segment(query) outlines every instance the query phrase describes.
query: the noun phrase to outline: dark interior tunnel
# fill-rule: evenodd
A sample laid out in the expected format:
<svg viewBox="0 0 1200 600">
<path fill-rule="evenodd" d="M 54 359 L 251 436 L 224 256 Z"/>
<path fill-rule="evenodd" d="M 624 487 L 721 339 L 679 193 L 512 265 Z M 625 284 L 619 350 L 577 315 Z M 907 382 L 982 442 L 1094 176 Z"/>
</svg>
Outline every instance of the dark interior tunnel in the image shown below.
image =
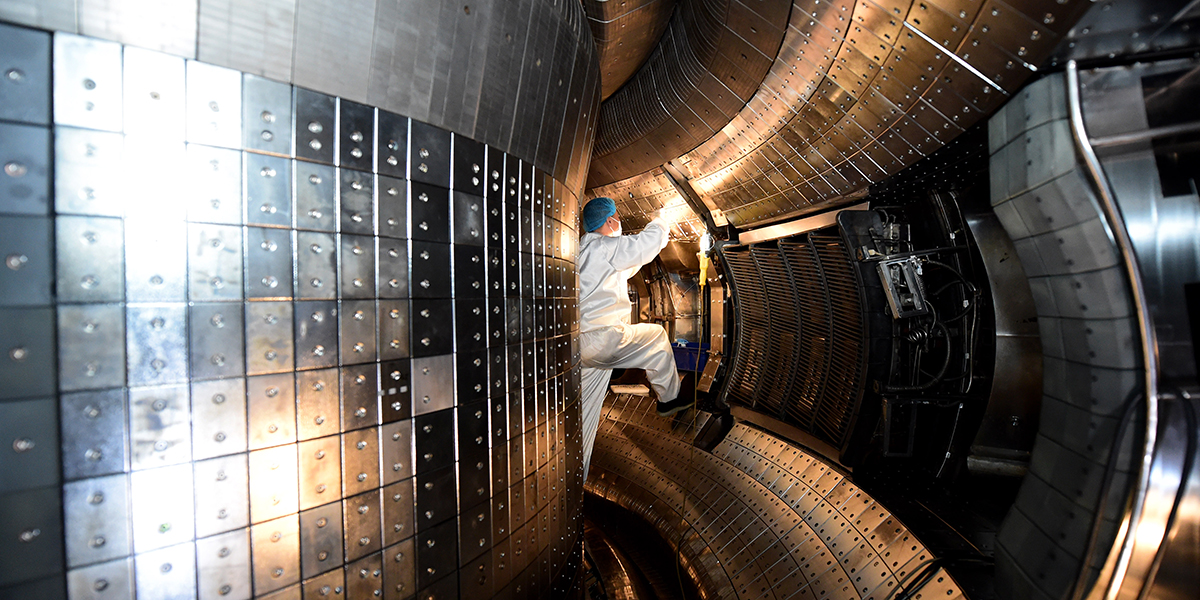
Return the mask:
<svg viewBox="0 0 1200 600">
<path fill-rule="evenodd" d="M 1200 284 L 1199 122 L 1188 107 L 1200 97 L 1200 3 L 1176 0 L 404 0 L 0 0 L 0 599 L 70 600 L 455 598 L 908 600 L 919 598 L 1090 600 L 1194 598 L 1200 588 L 1200 501 L 1196 286 Z M 629 279 L 630 322 L 662 326 L 692 408 L 661 418 L 642 370 L 615 371 L 591 446 L 582 397 L 579 265 L 583 206 L 594 197 L 613 198 L 624 234 L 639 234 L 658 216 L 670 222 L 667 246 Z"/>
</svg>

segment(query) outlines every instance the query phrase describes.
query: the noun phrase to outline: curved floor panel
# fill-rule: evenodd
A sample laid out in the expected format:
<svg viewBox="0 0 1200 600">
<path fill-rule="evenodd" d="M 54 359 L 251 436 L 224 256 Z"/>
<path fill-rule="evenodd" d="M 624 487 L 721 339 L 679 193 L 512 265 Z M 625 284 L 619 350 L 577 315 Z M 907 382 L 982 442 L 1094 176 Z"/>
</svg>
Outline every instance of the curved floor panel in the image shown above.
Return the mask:
<svg viewBox="0 0 1200 600">
<path fill-rule="evenodd" d="M 954 599 L 965 597 L 959 587 L 907 528 L 841 473 L 801 447 L 739 422 L 710 455 L 692 446 L 691 441 L 709 414 L 700 412 L 695 420 L 658 418 L 648 397 L 616 394 L 605 401 L 586 491 L 639 514 L 680 553 L 680 561 L 706 598 L 826 598 L 883 600 L 894 596 L 898 585 L 909 591 L 923 581 L 922 596 Z"/>
</svg>

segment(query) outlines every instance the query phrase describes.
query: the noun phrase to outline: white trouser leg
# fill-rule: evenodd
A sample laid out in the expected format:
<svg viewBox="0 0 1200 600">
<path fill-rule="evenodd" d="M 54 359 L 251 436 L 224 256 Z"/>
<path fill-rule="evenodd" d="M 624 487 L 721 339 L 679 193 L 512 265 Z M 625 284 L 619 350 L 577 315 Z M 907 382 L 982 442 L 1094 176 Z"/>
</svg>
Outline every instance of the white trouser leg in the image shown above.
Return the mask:
<svg viewBox="0 0 1200 600">
<path fill-rule="evenodd" d="M 662 327 L 654 324 L 620 325 L 619 326 L 582 333 L 580 339 L 581 367 L 581 404 L 585 479 L 589 467 L 603 402 L 608 393 L 611 371 L 615 368 L 643 368 L 652 387 L 663 403 L 672 400 L 678 395 L 680 386 L 672 348 Z"/>
<path fill-rule="evenodd" d="M 611 369 L 600 369 L 581 367 L 581 414 L 584 478 L 586 479 L 595 442 L 602 405 L 608 391 L 611 373 Z"/>
<path fill-rule="evenodd" d="M 596 351 L 589 366 L 612 369 L 619 368 L 639 368 L 646 370 L 646 376 L 661 402 L 671 401 L 678 396 L 680 384 L 672 348 L 662 327 L 655 324 L 624 325 L 609 329 L 614 333 L 604 337 L 606 348 Z M 618 330 L 621 334 L 619 340 L 615 334 Z M 587 358 L 583 364 L 588 364 Z"/>
</svg>

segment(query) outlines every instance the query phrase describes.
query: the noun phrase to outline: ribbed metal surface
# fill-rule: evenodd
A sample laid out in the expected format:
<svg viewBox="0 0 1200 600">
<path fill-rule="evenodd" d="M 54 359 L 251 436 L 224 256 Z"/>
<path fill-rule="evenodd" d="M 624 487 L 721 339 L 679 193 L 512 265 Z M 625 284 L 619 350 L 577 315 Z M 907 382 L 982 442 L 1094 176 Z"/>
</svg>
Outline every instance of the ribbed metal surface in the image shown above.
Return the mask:
<svg viewBox="0 0 1200 600">
<path fill-rule="evenodd" d="M 862 374 L 864 367 L 862 318 L 859 292 L 850 257 L 840 237 L 809 235 L 809 242 L 814 247 L 821 267 L 824 289 L 828 295 L 830 316 L 827 321 L 831 343 L 824 390 L 816 414 L 815 428 L 828 439 L 841 441 L 845 436 L 858 400 L 862 397 Z M 814 302 L 815 298 L 801 298 L 799 303 Z"/>
<path fill-rule="evenodd" d="M 812 245 L 805 241 L 797 242 L 780 241 L 780 247 L 795 278 L 794 282 L 799 297 L 809 300 L 797 304 L 798 311 L 806 333 L 800 340 L 800 361 L 796 375 L 796 385 L 790 390 L 787 410 L 788 418 L 794 422 L 805 424 L 810 430 L 814 424 L 818 405 L 822 397 L 829 371 L 828 366 L 833 355 L 831 329 L 831 308 L 824 298 L 822 269 Z"/>
<path fill-rule="evenodd" d="M 587 186 L 607 185 L 674 160 L 709 208 L 740 228 L 817 211 L 845 201 L 843 196 L 882 180 L 931 153 L 992 112 L 1027 81 L 1068 34 L 1084 53 L 1101 54 L 1097 49 L 1139 49 L 1147 42 L 1179 47 L 1195 36 L 1186 20 L 1167 24 L 1174 11 L 1156 7 L 1162 3 L 1118 2 L 1103 22 L 1117 27 L 1085 34 L 1070 28 L 1093 3 L 1078 0 L 986 1 L 982 2 L 926 1 L 875 2 L 798 0 L 792 4 L 786 32 L 769 69 L 760 73 L 750 93 L 741 97 L 733 86 L 724 95 L 746 99 L 729 109 L 712 93 L 690 95 L 683 104 L 692 112 L 677 131 L 664 126 L 610 157 L 600 158 Z M 639 89 L 647 97 L 631 103 L 631 111 L 661 112 L 658 102 L 674 103 L 669 84 Z M 1145 17 L 1129 30 L 1119 14 Z M 619 124 L 639 124 L 643 116 L 623 115 Z M 685 140 L 695 146 L 676 153 Z M 602 125 L 599 137 L 608 139 L 607 126 Z M 1147 20 L 1158 9 L 1157 21 Z"/>
<path fill-rule="evenodd" d="M 622 86 L 642 65 L 658 43 L 677 4 L 677 0 L 584 0 L 583 5 L 596 44 L 600 71 L 602 99 L 606 99 Z"/>
<path fill-rule="evenodd" d="M 585 491 L 640 515 L 676 551 L 685 576 L 695 581 L 702 598 L 849 600 L 892 598 L 918 578 L 918 572 L 931 567 L 937 572 L 920 591 L 921 598 L 965 598 L 956 581 L 934 562 L 935 558 L 902 523 L 843 474 L 809 452 L 771 434 L 738 423 L 711 453 L 698 450 L 691 443 L 696 430 L 688 420 L 658 418 L 650 399 L 637 396 L 613 395 L 606 402 Z M 700 412 L 694 427 L 701 428 L 708 414 Z"/>
<path fill-rule="evenodd" d="M 0 104 L 0 257 L 0 470 L 0 598 L 100 598 L 437 598 L 542 597 L 567 591 L 575 573 L 583 528 L 575 270 L 579 201 L 563 181 L 512 154 L 405 115 L 223 67 L 88 37 L 0 24 Z M 570 98 L 545 95 L 543 114 L 560 114 Z M 301 11 L 335 8 L 332 3 L 304 4 Z M 544 134 L 541 113 L 528 128 Z M 553 25 L 556 11 L 534 17 Z M 572 68 L 572 44 L 560 56 Z"/>
<path fill-rule="evenodd" d="M 777 415 L 783 410 L 795 376 L 800 340 L 806 335 L 797 316 L 797 304 L 790 302 L 769 301 L 766 306 L 768 316 L 767 331 L 771 332 L 767 357 L 768 361 L 763 374 L 758 402 L 761 410 Z M 794 298 L 793 277 L 778 248 L 766 246 L 755 246 L 749 251 L 756 264 L 767 299 Z"/>
<path fill-rule="evenodd" d="M 589 187 L 608 184 L 649 170 L 692 149 L 720 130 L 754 93 L 772 63 L 786 29 L 789 5 L 776 2 L 743 3 L 736 0 L 687 0 L 679 4 L 659 42 L 639 71 L 603 104 L 597 129 L 596 156 L 588 180 Z"/>
<path fill-rule="evenodd" d="M 767 335 L 767 299 L 756 264 L 746 249 L 722 251 L 721 258 L 729 277 L 737 315 L 735 322 L 735 335 L 736 353 L 729 378 L 728 393 L 733 400 L 752 406 L 756 403 L 759 386 L 767 360 L 769 339 Z"/>
<path fill-rule="evenodd" d="M 863 392 L 862 375 L 865 364 L 859 290 L 845 246 L 838 237 L 810 234 L 777 242 L 777 246 L 726 249 L 723 254 L 734 287 L 738 326 L 735 355 L 727 390 L 728 398 L 792 423 L 837 447 L 843 443 Z"/>
</svg>

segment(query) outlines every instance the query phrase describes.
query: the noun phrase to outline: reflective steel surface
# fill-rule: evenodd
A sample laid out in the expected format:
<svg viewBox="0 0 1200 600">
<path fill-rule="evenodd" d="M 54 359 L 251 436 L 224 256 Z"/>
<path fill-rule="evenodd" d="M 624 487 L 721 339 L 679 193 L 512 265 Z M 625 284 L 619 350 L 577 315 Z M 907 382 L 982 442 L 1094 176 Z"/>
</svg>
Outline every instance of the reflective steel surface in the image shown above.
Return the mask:
<svg viewBox="0 0 1200 600">
<path fill-rule="evenodd" d="M 574 270 L 579 184 L 584 169 L 586 118 L 562 117 L 583 96 L 548 95 L 506 117 L 520 134 L 499 148 L 442 127 L 348 98 L 369 97 L 356 66 L 320 79 L 311 70 L 329 55 L 307 57 L 291 77 L 328 94 L 191 59 L 195 48 L 163 47 L 181 57 L 85 36 L 0 24 L 0 35 L 27 45 L 0 49 L 4 108 L 0 217 L 5 264 L 0 275 L 0 344 L 4 349 L 0 398 L 0 513 L 0 596 L 43 598 L 320 597 L 536 597 L 570 586 L 582 540 Z M 590 37 L 567 40 L 582 24 L 582 9 L 527 3 L 522 14 L 540 25 L 528 35 L 562 30 L 555 54 L 516 54 L 543 70 L 529 90 L 596 84 Z M 155 34 L 129 12 L 82 10 L 80 28 L 151 46 Z M 242 6 L 200 6 L 201 46 L 209 48 L 213 9 L 230 25 L 255 13 Z M 343 9 L 306 3 L 297 13 L 299 37 L 316 36 L 318 19 Z M 165 9 L 140 16 L 181 22 L 197 14 Z M 42 81 L 54 95 L 31 94 L 23 87 Z M 491 19 L 488 6 L 461 16 Z M 524 218 L 510 224 L 502 217 L 509 210 Z M 509 395 L 530 399 L 507 407 Z"/>
<path fill-rule="evenodd" d="M 764 431 L 738 423 L 711 454 L 695 448 L 691 439 L 702 422 L 658 417 L 648 397 L 611 394 L 603 412 L 592 463 L 596 474 L 585 483 L 587 491 L 642 516 L 677 552 L 688 576 L 696 581 L 702 598 L 860 598 L 892 596 L 926 569 L 937 574 L 920 592 L 934 597 L 965 598 L 957 583 L 938 566 L 933 555 L 887 510 L 830 465 L 801 448 Z"/>
<path fill-rule="evenodd" d="M 616 130 L 649 120 L 678 97 L 659 87 L 645 89 L 618 118 L 618 126 L 607 125 L 616 100 L 632 86 L 605 102 L 597 135 L 597 159 L 587 185 L 596 188 L 642 175 L 669 161 L 686 175 L 711 212 L 740 227 L 801 215 L 851 201 L 845 196 L 878 182 L 929 154 L 996 109 L 1029 79 L 1090 5 L 1084 2 L 1046 3 L 808 2 L 794 2 L 777 26 L 783 37 L 764 70 L 742 73 L 736 85 L 728 83 L 720 94 L 690 94 L 683 101 L 686 116 L 650 133 L 622 154 L 603 155 Z M 663 205 L 651 193 L 637 197 L 653 208 Z M 747 75 L 752 78 L 743 96 L 738 92 Z"/>
</svg>

